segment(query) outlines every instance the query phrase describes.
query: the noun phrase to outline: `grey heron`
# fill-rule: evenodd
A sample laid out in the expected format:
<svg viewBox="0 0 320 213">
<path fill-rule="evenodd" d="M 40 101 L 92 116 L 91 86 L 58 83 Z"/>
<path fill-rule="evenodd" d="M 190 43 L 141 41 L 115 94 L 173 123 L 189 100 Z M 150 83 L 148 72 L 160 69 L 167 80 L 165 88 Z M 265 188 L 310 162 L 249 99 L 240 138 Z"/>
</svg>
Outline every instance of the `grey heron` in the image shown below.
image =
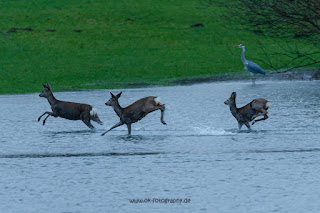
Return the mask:
<svg viewBox="0 0 320 213">
<path fill-rule="evenodd" d="M 243 44 L 237 45 L 234 47 L 242 48 L 241 59 L 246 69 L 251 73 L 253 85 L 255 82 L 254 74 L 261 74 L 265 75 L 266 73 L 259 65 L 251 61 L 247 60 L 246 61 L 245 54 L 245 46 Z"/>
</svg>

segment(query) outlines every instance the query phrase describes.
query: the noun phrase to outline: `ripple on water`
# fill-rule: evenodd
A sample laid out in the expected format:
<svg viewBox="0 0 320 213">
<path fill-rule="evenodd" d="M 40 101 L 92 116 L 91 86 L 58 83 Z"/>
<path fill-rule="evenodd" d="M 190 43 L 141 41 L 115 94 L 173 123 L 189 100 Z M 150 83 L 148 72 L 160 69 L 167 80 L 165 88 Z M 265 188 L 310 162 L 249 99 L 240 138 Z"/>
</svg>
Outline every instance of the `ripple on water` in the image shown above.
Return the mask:
<svg viewBox="0 0 320 213">
<path fill-rule="evenodd" d="M 80 157 L 91 157 L 110 156 L 139 156 L 150 155 L 154 155 L 165 154 L 161 152 L 135 152 L 137 153 L 132 152 L 126 153 L 100 152 L 101 153 L 33 153 L 13 154 L 8 154 L 0 155 L 0 158 L 61 158 Z"/>
</svg>

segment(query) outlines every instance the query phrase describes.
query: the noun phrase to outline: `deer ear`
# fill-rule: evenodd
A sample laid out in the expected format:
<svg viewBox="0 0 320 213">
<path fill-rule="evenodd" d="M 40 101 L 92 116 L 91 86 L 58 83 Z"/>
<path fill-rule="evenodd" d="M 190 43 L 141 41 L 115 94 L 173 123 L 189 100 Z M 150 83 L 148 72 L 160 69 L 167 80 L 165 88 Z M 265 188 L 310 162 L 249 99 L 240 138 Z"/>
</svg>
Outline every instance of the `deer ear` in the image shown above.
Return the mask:
<svg viewBox="0 0 320 213">
<path fill-rule="evenodd" d="M 115 97 L 113 94 L 113 93 L 110 92 L 112 98 L 116 98 Z"/>
<path fill-rule="evenodd" d="M 237 92 L 233 92 L 231 95 L 231 98 L 235 99 L 237 94 L 235 93 Z"/>
<path fill-rule="evenodd" d="M 46 85 L 42 83 L 43 87 L 46 88 Z"/>
<path fill-rule="evenodd" d="M 46 86 L 51 90 L 51 86 L 50 85 L 48 81 Z"/>
<path fill-rule="evenodd" d="M 121 94 L 123 93 L 121 92 L 117 94 L 116 97 L 117 99 L 120 98 Z"/>
</svg>

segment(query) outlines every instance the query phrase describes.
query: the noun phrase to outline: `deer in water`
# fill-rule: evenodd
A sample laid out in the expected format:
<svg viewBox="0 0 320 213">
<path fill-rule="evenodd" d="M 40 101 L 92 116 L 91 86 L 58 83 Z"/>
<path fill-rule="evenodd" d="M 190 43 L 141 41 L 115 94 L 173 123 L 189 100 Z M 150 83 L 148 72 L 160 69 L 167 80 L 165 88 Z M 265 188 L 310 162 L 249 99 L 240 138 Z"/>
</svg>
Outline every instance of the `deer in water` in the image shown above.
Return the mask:
<svg viewBox="0 0 320 213">
<path fill-rule="evenodd" d="M 270 107 L 269 101 L 266 100 L 261 98 L 255 99 L 246 105 L 240 108 L 237 108 L 235 100 L 236 98 L 236 92 L 233 92 L 230 97 L 230 98 L 225 101 L 224 103 L 230 107 L 230 110 L 233 116 L 237 119 L 238 123 L 239 131 L 243 125 L 244 124 L 246 125 L 249 130 L 251 130 L 251 128 L 249 122 L 253 121 L 252 124 L 253 126 L 255 122 L 265 120 L 268 118 L 267 111 Z M 259 116 L 264 116 L 264 117 L 260 119 L 254 120 L 254 119 Z"/>
<path fill-rule="evenodd" d="M 103 124 L 100 120 L 97 114 L 96 109 L 91 106 L 92 105 L 61 101 L 56 99 L 53 94 L 49 83 L 48 82 L 45 86 L 43 83 L 44 90 L 38 95 L 41 97 L 45 97 L 48 101 L 51 106 L 52 112 L 47 111 L 41 115 L 38 119 L 38 123 L 43 115 L 48 114 L 46 118 L 43 121 L 43 125 L 45 125 L 46 120 L 50 115 L 54 117 L 60 117 L 65 118 L 71 120 L 82 120 L 91 130 L 95 127 L 91 124 L 90 120 L 92 120 L 100 124 L 101 125 Z"/>
<path fill-rule="evenodd" d="M 111 106 L 119 117 L 120 118 L 120 122 L 111 127 L 111 128 L 102 134 L 102 136 L 104 135 L 111 130 L 120 126 L 124 124 L 126 124 L 128 131 L 129 136 L 131 133 L 131 124 L 136 122 L 140 120 L 144 117 L 151 112 L 158 110 L 162 111 L 161 112 L 161 121 L 165 126 L 166 124 L 163 119 L 164 115 L 165 108 L 165 104 L 160 103 L 160 98 L 153 96 L 145 97 L 124 108 L 122 108 L 119 104 L 118 100 L 123 92 L 118 93 L 120 94 L 115 95 L 110 92 L 111 96 L 111 97 L 107 103 L 104 103 L 108 106 Z"/>
</svg>

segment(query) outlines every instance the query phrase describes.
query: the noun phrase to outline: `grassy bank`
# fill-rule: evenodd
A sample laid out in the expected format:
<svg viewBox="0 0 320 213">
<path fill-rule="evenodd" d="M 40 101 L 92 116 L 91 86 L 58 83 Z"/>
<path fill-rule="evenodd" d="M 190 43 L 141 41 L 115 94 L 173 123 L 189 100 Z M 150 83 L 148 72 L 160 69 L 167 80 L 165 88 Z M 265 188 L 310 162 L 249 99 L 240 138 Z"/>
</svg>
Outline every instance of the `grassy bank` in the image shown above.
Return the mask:
<svg viewBox="0 0 320 213">
<path fill-rule="evenodd" d="M 168 85 L 170 79 L 205 76 L 238 71 L 243 72 L 243 66 L 240 57 L 240 51 L 232 46 L 241 43 L 247 45 L 247 58 L 259 60 L 262 51 L 258 48 L 258 42 L 263 40 L 267 48 L 276 48 L 273 42 L 252 33 L 239 30 L 239 26 L 230 23 L 223 18 L 224 9 L 214 5 L 206 6 L 205 1 L 195 0 L 178 1 L 174 0 L 91 0 L 50 1 L 46 0 L 30 1 L 26 0 L 16 1 L 2 0 L 0 4 L 0 93 L 16 93 L 37 92 L 42 89 L 41 83 L 49 81 L 55 91 L 79 89 L 116 88 L 149 84 L 155 84 Z M 276 64 L 282 63 L 288 59 L 278 57 L 271 60 Z M 204 26 L 194 27 L 190 26 L 199 23 Z M 266 69 L 269 67 L 261 66 Z"/>
</svg>

